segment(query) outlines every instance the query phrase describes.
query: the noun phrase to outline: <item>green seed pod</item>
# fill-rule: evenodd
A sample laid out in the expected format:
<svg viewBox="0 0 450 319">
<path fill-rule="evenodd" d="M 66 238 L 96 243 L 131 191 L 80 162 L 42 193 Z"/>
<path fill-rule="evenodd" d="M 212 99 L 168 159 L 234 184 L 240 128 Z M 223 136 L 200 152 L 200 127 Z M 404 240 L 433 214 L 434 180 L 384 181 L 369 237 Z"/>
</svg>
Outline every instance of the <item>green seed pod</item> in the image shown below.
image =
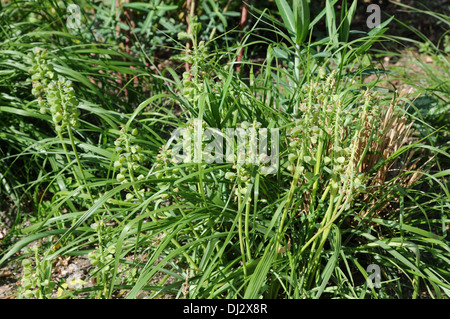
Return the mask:
<svg viewBox="0 0 450 319">
<path fill-rule="evenodd" d="M 78 108 L 75 108 L 72 112 L 73 116 L 78 117 L 80 116 L 81 112 Z"/>
<path fill-rule="evenodd" d="M 326 71 L 323 67 L 319 67 L 318 70 L 318 74 L 320 79 L 324 79 L 326 76 Z"/>
<path fill-rule="evenodd" d="M 59 112 L 58 112 L 54 114 L 52 118 L 55 123 L 59 123 L 63 118 L 63 115 Z"/>
<path fill-rule="evenodd" d="M 31 267 L 32 266 L 32 262 L 28 259 L 24 259 L 23 261 L 22 259 L 22 266 L 25 267 L 29 267 L 27 266 Z"/>
<path fill-rule="evenodd" d="M 343 149 L 344 154 L 348 156 L 349 155 L 350 155 L 352 150 L 351 147 L 347 147 Z"/>
<path fill-rule="evenodd" d="M 66 94 L 68 99 L 74 98 L 75 96 L 75 92 L 73 88 L 69 88 L 71 89 L 66 89 L 64 90 Z"/>
<path fill-rule="evenodd" d="M 288 161 L 292 163 L 293 162 L 294 162 L 297 157 L 297 156 L 296 154 L 292 154 L 292 153 L 288 155 Z"/>
<path fill-rule="evenodd" d="M 134 161 L 138 162 L 140 158 L 139 154 L 131 154 L 131 158 L 133 162 Z"/>
<path fill-rule="evenodd" d="M 117 161 L 114 162 L 114 168 L 121 168 L 123 164 L 121 163 L 123 162 L 121 162 L 117 160 Z"/>
<path fill-rule="evenodd" d="M 305 177 L 308 181 L 312 179 L 314 176 L 311 172 L 306 172 L 305 175 Z"/>
<path fill-rule="evenodd" d="M 125 176 L 124 175 L 119 173 L 117 176 L 117 180 L 120 182 L 121 182 L 125 180 Z"/>
<path fill-rule="evenodd" d="M 234 180 L 236 176 L 236 174 L 232 172 L 228 172 L 225 174 L 225 178 L 229 180 Z"/>
<path fill-rule="evenodd" d="M 336 181 L 332 181 L 334 182 L 331 182 L 331 189 L 333 190 L 337 190 L 338 188 L 339 187 L 337 182 Z"/>
<path fill-rule="evenodd" d="M 294 137 L 298 137 L 301 133 L 302 129 L 301 131 L 301 127 L 297 126 L 296 126 L 292 129 L 291 134 Z"/>
<path fill-rule="evenodd" d="M 250 125 L 247 121 L 245 121 L 241 123 L 241 128 L 246 129 L 248 129 Z"/>
<path fill-rule="evenodd" d="M 61 105 L 56 104 L 52 104 L 50 108 L 50 110 L 52 113 L 56 113 L 61 111 Z"/>
<path fill-rule="evenodd" d="M 70 98 L 68 102 L 72 105 L 70 106 L 76 106 L 78 105 L 78 101 L 75 97 L 71 97 L 73 98 Z"/>
<path fill-rule="evenodd" d="M 22 286 L 24 289 L 28 289 L 24 292 L 24 296 L 28 297 L 29 298 L 33 297 L 34 294 L 33 293 L 31 290 L 29 290 L 33 285 L 30 279 L 26 278 L 23 278 L 22 281 Z"/>
</svg>

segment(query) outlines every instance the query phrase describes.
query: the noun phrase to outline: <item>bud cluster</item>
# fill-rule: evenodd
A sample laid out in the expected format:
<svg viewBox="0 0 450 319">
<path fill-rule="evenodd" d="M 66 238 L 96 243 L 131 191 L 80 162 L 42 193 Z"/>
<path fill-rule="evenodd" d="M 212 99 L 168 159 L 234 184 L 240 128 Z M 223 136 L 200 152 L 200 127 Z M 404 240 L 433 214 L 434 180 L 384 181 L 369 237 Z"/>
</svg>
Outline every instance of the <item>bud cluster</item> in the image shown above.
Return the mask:
<svg viewBox="0 0 450 319">
<path fill-rule="evenodd" d="M 172 155 L 172 149 L 166 149 L 165 145 L 163 145 L 160 151 L 156 157 L 156 164 L 155 169 L 156 173 L 155 175 L 157 179 L 164 178 L 178 178 L 179 176 L 180 169 L 172 164 L 176 163 Z"/>
<path fill-rule="evenodd" d="M 191 165 L 182 168 L 177 165 L 181 164 L 180 161 L 174 153 L 172 149 L 168 149 L 164 144 L 160 150 L 156 157 L 154 170 L 156 178 L 161 179 L 178 179 L 182 177 L 181 170 L 183 170 L 187 173 L 192 173 L 196 169 L 196 165 Z M 195 119 L 190 120 L 186 127 L 187 131 L 186 132 L 189 136 L 189 142 L 191 139 L 200 125 L 200 135 L 201 137 L 206 126 L 206 122 L 199 122 L 199 120 L 194 118 Z M 192 153 L 192 147 L 190 142 L 185 145 L 179 145 L 174 148 L 184 148 L 185 151 L 190 154 Z M 186 156 L 182 162 L 186 164 L 192 163 L 191 156 Z M 159 183 L 160 188 L 165 188 L 170 184 L 168 183 Z"/>
<path fill-rule="evenodd" d="M 241 145 L 243 146 L 241 150 L 238 149 L 238 153 L 235 157 L 235 163 L 233 166 L 234 172 L 228 172 L 225 174 L 225 178 L 231 181 L 236 181 L 235 196 L 245 196 L 251 181 L 251 176 L 253 168 L 258 168 L 259 158 L 257 158 L 256 146 L 258 145 L 258 139 L 257 134 L 250 134 L 249 138 L 244 141 L 246 142 Z M 254 119 L 252 123 L 245 121 L 241 123 L 240 128 L 244 130 L 248 130 L 251 132 L 255 132 L 260 129 L 262 124 L 255 119 Z M 243 156 L 247 161 L 242 161 L 238 160 Z M 243 155 L 242 152 L 246 152 Z M 239 132 L 238 137 L 239 139 Z"/>
<path fill-rule="evenodd" d="M 38 48 L 28 55 L 31 61 L 31 67 L 29 71 L 32 75 L 33 86 L 32 93 L 38 100 L 38 104 L 40 108 L 40 112 L 43 114 L 50 112 L 57 132 L 61 132 L 64 127 L 68 126 L 75 127 L 79 127 L 79 118 L 80 112 L 78 108 L 79 102 L 76 97 L 75 92 L 72 86 L 72 82 L 59 75 L 56 75 L 53 69 L 53 65 L 48 62 L 48 51 Z"/>
<path fill-rule="evenodd" d="M 370 96 L 368 92 L 359 96 L 339 94 L 334 72 L 325 77 L 321 69 L 319 74 L 323 81 L 313 81 L 300 87 L 303 98 L 295 115 L 294 124 L 287 132 L 287 170 L 293 172 L 297 169 L 306 180 L 312 180 L 314 170 L 318 159 L 320 163 L 320 167 L 324 168 L 324 172 L 334 176 L 333 180 L 343 182 L 352 176 L 357 161 L 356 148 L 360 148 L 356 139 L 360 138 L 363 131 L 367 134 L 366 119 L 372 120 L 374 115 L 378 114 L 377 107 L 370 103 Z M 354 185 L 362 186 L 362 175 L 354 179 Z M 369 118 L 365 119 L 363 114 L 367 114 Z"/>
<path fill-rule="evenodd" d="M 191 105 L 195 105 L 198 99 L 200 94 L 203 90 L 203 82 L 199 78 L 201 73 L 202 65 L 208 59 L 207 54 L 207 48 L 204 41 L 200 41 L 197 46 L 197 36 L 201 28 L 201 23 L 197 22 L 197 16 L 189 16 L 191 33 L 184 32 L 180 32 L 177 37 L 181 40 L 188 40 L 193 42 L 193 49 L 188 51 L 186 55 L 181 58 L 190 65 L 189 72 L 184 72 L 182 80 L 183 85 L 182 92 L 183 96 L 189 101 Z"/>
<path fill-rule="evenodd" d="M 142 167 L 141 163 L 144 161 L 145 157 L 141 150 L 140 145 L 135 145 L 135 137 L 138 133 L 138 131 L 135 127 L 129 134 L 123 127 L 120 132 L 120 136 L 114 142 L 117 155 L 118 153 L 117 159 L 114 163 L 114 169 L 118 172 L 116 176 L 117 181 L 123 184 L 136 179 L 141 180 L 146 177 L 140 173 Z M 144 194 L 144 189 L 140 189 L 138 192 L 142 198 Z M 133 196 L 131 193 L 127 194 L 127 199 L 130 200 Z"/>
<path fill-rule="evenodd" d="M 192 104 L 190 105 L 195 105 L 198 99 L 200 94 L 203 90 L 203 82 L 197 80 L 197 76 L 199 72 L 197 65 L 193 65 L 190 69 L 190 72 L 184 72 L 182 81 L 183 85 L 182 92 L 183 96 Z"/>
<path fill-rule="evenodd" d="M 296 163 L 299 163 L 299 169 L 306 179 L 312 178 L 312 168 L 316 162 L 316 156 L 320 135 L 333 135 L 333 123 L 336 119 L 337 113 L 341 112 L 339 98 L 336 92 L 336 88 L 334 76 L 334 71 L 323 81 L 316 81 L 312 80 L 308 83 L 303 84 L 300 90 L 303 97 L 303 100 L 295 114 L 294 126 L 289 129 L 287 133 L 288 137 L 288 158 L 288 163 L 287 170 L 291 172 L 295 170 Z M 324 69 L 319 69 L 319 76 L 323 79 L 325 78 Z M 326 155 L 324 164 L 328 165 L 330 159 Z M 338 161 L 342 161 L 341 157 Z"/>
</svg>

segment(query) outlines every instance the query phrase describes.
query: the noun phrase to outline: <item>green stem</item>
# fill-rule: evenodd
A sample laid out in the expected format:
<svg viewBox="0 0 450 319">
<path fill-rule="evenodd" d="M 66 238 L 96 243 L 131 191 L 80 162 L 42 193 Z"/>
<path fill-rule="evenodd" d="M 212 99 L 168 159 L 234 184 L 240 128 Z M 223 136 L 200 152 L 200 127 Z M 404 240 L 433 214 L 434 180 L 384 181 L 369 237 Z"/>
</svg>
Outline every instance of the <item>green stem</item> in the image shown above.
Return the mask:
<svg viewBox="0 0 450 319">
<path fill-rule="evenodd" d="M 102 297 L 106 298 L 107 294 L 107 284 L 106 273 L 105 271 L 103 267 L 105 266 L 103 263 L 103 245 L 101 229 L 102 229 L 103 224 L 99 222 L 97 230 L 97 235 L 99 242 L 99 251 L 101 263 L 100 265 L 103 269 L 102 269 L 100 274 L 101 276 L 101 280 L 103 284 L 103 295 L 101 290 L 99 291 L 99 295 L 100 299 Z"/>
<path fill-rule="evenodd" d="M 308 263 L 306 287 L 309 289 L 319 262 L 322 250 L 325 243 L 329 234 L 330 228 L 327 223 L 331 217 L 333 211 L 335 198 L 337 193 L 338 187 L 331 186 L 332 188 L 329 201 L 329 205 L 324 217 L 321 223 L 321 229 L 324 229 L 322 236 L 318 236 L 314 241 L 311 248 L 310 258 Z M 332 186 L 335 181 L 336 177 L 334 177 L 331 182 Z M 320 238 L 319 246 L 315 249 L 318 242 Z"/>
<path fill-rule="evenodd" d="M 249 237 L 250 239 L 249 232 L 249 224 L 250 206 L 250 198 L 249 198 L 246 204 L 245 225 L 245 240 L 246 244 L 247 258 L 248 262 L 251 262 L 252 258 L 251 259 L 250 246 Z"/>
<path fill-rule="evenodd" d="M 89 197 L 93 205 L 94 201 L 94 200 L 91 193 L 89 188 L 87 185 L 87 181 L 82 168 L 80 158 L 79 160 L 78 152 L 77 152 L 71 127 L 70 128 L 70 124 L 67 128 L 68 133 L 71 144 L 75 157 L 80 173 L 82 179 Z"/>
<path fill-rule="evenodd" d="M 320 173 L 321 163 L 324 145 L 324 131 L 320 130 L 319 136 L 319 140 L 318 149 L 316 155 L 316 161 L 314 169 L 314 176 L 316 176 Z M 311 200 L 311 204 L 310 208 L 312 209 L 312 213 L 314 213 L 316 200 L 315 199 L 318 188 L 319 182 L 319 178 L 317 178 L 313 184 Z"/>
<path fill-rule="evenodd" d="M 242 205 L 241 192 L 241 188 L 239 184 L 238 187 L 238 213 L 239 211 L 238 228 L 239 242 L 242 260 L 244 275 L 245 278 L 247 275 L 246 260 L 245 256 L 244 241 L 242 228 Z"/>
<path fill-rule="evenodd" d="M 292 201 L 296 186 L 298 182 L 300 175 L 300 167 L 299 169 L 300 164 L 303 159 L 304 152 L 304 148 L 302 144 L 302 147 L 301 152 L 297 160 L 297 161 L 293 178 L 288 195 L 288 196 L 283 213 L 278 230 L 276 235 L 275 248 L 275 255 L 274 260 L 276 260 L 278 253 L 280 247 L 282 234 L 280 233 L 283 231 L 285 219 L 286 219 L 288 211 L 291 206 L 291 201 Z"/>
<path fill-rule="evenodd" d="M 299 45 L 297 44 L 295 45 L 296 49 L 295 51 L 294 66 L 295 81 L 296 85 L 298 83 L 300 83 L 300 49 L 301 49 Z"/>
<path fill-rule="evenodd" d="M 66 145 L 65 144 L 64 139 L 61 132 L 57 132 L 58 134 L 58 136 L 61 142 L 61 144 L 64 150 L 66 158 L 69 164 L 70 162 L 71 164 L 71 158 L 70 160 L 69 152 Z M 80 187 L 82 185 L 79 179 L 78 175 L 72 165 L 72 170 L 74 177 Z"/>
<path fill-rule="evenodd" d="M 201 241 L 201 244 L 204 250 L 206 250 L 206 247 L 204 242 L 200 240 L 200 237 L 194 227 L 193 227 L 191 222 L 189 222 L 188 225 L 189 225 L 189 229 L 191 230 L 198 241 Z M 186 215 L 181 208 L 177 209 L 180 211 L 181 214 L 185 219 Z M 176 197 L 174 197 L 174 202 L 175 200 L 176 204 L 180 204 L 180 203 Z"/>
<path fill-rule="evenodd" d="M 75 144 L 73 133 L 70 125 L 68 125 L 67 129 L 69 137 L 74 154 L 80 172 L 81 178 L 86 188 L 86 190 L 92 204 L 94 204 L 94 200 L 89 188 L 87 185 L 87 180 L 85 176 L 77 150 Z M 106 272 L 102 269 L 101 273 L 101 277 L 103 285 L 103 293 L 99 292 L 101 294 L 100 297 L 106 298 L 108 295 L 107 283 Z M 101 226 L 98 227 L 97 235 L 99 243 L 99 252 L 102 257 L 103 255 L 103 243 L 102 239 Z M 101 222 L 97 215 L 95 218 L 96 224 Z M 78 178 L 77 179 L 79 184 L 81 185 Z M 101 267 L 104 267 L 103 261 Z"/>
<path fill-rule="evenodd" d="M 128 173 L 129 171 L 130 180 L 133 184 L 133 190 L 136 196 L 141 203 L 143 202 L 143 199 L 137 189 L 136 189 L 134 176 L 132 168 L 132 164 L 127 158 Z M 187 253 L 183 251 L 183 254 L 193 269 L 198 269 L 197 265 L 195 263 L 192 259 Z M 152 215 L 150 210 L 146 207 L 146 211 L 150 216 L 152 220 L 152 221 L 156 223 L 158 221 L 156 217 Z M 181 248 L 182 247 L 175 238 L 172 238 L 171 241 L 177 248 Z M 126 146 L 127 152 L 131 152 L 130 146 L 128 140 L 126 140 Z M 166 234 L 165 232 L 162 233 Z"/>
</svg>

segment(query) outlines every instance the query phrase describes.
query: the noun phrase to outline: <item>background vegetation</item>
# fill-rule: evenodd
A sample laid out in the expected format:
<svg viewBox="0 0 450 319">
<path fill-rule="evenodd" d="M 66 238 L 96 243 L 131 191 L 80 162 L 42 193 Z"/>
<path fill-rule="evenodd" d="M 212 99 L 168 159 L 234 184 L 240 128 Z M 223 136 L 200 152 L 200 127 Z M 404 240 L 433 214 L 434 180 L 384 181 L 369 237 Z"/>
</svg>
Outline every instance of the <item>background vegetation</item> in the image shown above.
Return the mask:
<svg viewBox="0 0 450 319">
<path fill-rule="evenodd" d="M 450 205 L 449 46 L 449 16 L 441 2 L 395 2 L 381 5 L 382 23 L 371 30 L 366 24 L 368 3 L 355 1 L 258 1 L 250 2 L 215 0 L 189 1 L 37 1 L 1 1 L 0 58 L 0 267 L 0 283 L 16 287 L 7 297 L 25 298 L 450 298 L 448 225 Z M 262 163 L 178 163 L 172 162 L 170 133 L 177 128 L 196 128 L 279 128 L 279 164 L 276 174 L 262 174 Z M 369 265 L 380 266 L 380 287 L 367 284 L 375 281 Z M 409 23 L 417 17 L 429 22 L 426 28 Z"/>
</svg>

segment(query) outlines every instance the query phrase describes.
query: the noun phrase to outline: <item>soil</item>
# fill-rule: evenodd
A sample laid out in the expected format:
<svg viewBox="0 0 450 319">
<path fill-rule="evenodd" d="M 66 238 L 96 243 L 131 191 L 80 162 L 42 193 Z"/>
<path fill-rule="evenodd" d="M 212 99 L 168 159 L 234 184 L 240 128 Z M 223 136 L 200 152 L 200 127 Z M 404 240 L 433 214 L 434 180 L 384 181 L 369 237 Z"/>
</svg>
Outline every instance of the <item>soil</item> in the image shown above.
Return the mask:
<svg viewBox="0 0 450 319">
<path fill-rule="evenodd" d="M 95 268 L 90 262 L 87 256 L 78 256 L 74 258 L 69 256 L 67 257 L 58 257 L 53 264 L 52 273 L 52 281 L 60 284 L 70 282 L 74 279 L 83 281 L 82 288 L 89 288 L 96 285 L 95 278 L 90 276 L 91 270 Z M 21 298 L 21 282 L 23 271 L 20 264 L 12 262 L 0 269 L 0 299 L 16 299 Z M 162 275 L 156 275 L 148 285 L 158 285 L 164 276 Z M 146 299 L 150 297 L 150 293 L 144 290 L 138 293 L 137 299 Z M 123 299 L 125 290 L 121 290 L 112 295 L 113 299 Z M 165 293 L 157 297 L 160 299 L 173 299 L 175 296 L 169 293 Z M 77 295 L 80 299 L 89 297 L 89 292 L 85 292 Z M 169 285 L 175 281 L 174 277 L 170 277 L 165 281 L 165 285 Z M 51 298 L 54 299 L 58 297 L 58 286 L 53 291 Z M 125 259 L 133 258 L 131 256 Z"/>
</svg>

